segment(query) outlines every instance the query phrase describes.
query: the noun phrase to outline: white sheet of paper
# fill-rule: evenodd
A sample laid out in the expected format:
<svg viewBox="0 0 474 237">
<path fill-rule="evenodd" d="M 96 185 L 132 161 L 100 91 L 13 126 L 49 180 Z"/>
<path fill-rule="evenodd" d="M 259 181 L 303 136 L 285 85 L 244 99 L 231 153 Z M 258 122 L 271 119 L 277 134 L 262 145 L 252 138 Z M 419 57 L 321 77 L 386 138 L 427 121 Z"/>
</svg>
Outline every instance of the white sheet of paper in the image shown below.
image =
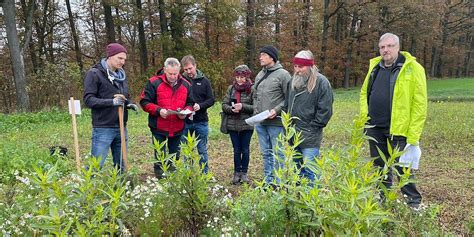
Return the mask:
<svg viewBox="0 0 474 237">
<path fill-rule="evenodd" d="M 246 123 L 252 126 L 254 126 L 258 124 L 268 118 L 270 114 L 271 114 L 269 110 L 266 110 L 249 118 L 245 120 Z"/>
<path fill-rule="evenodd" d="M 178 111 L 174 110 L 168 110 L 168 114 L 186 115 L 191 114 L 194 112 L 188 109 L 185 110 Z"/>
<path fill-rule="evenodd" d="M 194 112 L 188 109 L 185 110 L 182 110 L 177 113 L 181 115 L 186 115 L 191 114 Z"/>
<path fill-rule="evenodd" d="M 74 100 L 74 104 L 75 114 L 81 114 L 81 111 L 80 100 Z M 68 100 L 69 114 L 72 114 L 72 109 L 71 100 Z"/>
<path fill-rule="evenodd" d="M 400 156 L 399 163 L 401 163 L 400 165 L 404 167 L 410 167 L 410 164 L 412 169 L 417 170 L 419 169 L 419 163 L 421 156 L 421 150 L 419 146 L 415 146 L 411 145 L 405 151 L 405 153 Z"/>
</svg>

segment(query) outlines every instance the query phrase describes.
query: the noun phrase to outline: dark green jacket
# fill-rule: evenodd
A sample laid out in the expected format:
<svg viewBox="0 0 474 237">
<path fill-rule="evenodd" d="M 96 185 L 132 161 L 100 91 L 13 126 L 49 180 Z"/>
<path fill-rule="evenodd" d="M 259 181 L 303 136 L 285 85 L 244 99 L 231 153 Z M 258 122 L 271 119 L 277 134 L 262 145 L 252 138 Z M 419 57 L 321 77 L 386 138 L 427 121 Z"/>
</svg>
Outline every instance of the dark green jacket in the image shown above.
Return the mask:
<svg viewBox="0 0 474 237">
<path fill-rule="evenodd" d="M 318 73 L 315 87 L 310 94 L 307 89 L 296 91 L 291 87 L 291 80 L 288 84 L 288 88 L 289 94 L 285 104 L 285 110 L 293 117 L 299 118 L 292 120 L 296 126 L 297 131 L 300 131 L 302 136 L 301 138 L 304 139 L 300 145 L 301 148 L 320 148 L 323 134 L 323 129 L 329 121 L 333 112 L 333 92 L 330 83 L 324 75 Z"/>
<path fill-rule="evenodd" d="M 245 92 L 241 92 L 241 98 L 242 108 L 239 113 L 235 113 L 232 111 L 231 104 L 232 99 L 235 99 L 235 90 L 233 86 L 229 86 L 225 95 L 222 102 L 222 111 L 228 115 L 227 127 L 229 131 L 234 131 L 253 130 L 253 126 L 248 125 L 245 120 L 253 115 L 253 106 L 252 93 L 248 94 Z"/>
</svg>

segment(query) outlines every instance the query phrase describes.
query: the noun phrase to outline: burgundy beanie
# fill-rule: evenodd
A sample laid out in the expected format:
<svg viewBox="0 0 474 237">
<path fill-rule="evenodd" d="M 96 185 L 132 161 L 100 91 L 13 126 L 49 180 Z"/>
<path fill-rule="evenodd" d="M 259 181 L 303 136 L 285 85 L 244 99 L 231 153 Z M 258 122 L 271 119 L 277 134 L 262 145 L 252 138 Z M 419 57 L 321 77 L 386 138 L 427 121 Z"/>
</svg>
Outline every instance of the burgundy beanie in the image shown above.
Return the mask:
<svg viewBox="0 0 474 237">
<path fill-rule="evenodd" d="M 111 43 L 107 45 L 106 50 L 107 58 L 108 58 L 122 52 L 127 53 L 127 51 L 125 47 L 118 43 Z"/>
</svg>

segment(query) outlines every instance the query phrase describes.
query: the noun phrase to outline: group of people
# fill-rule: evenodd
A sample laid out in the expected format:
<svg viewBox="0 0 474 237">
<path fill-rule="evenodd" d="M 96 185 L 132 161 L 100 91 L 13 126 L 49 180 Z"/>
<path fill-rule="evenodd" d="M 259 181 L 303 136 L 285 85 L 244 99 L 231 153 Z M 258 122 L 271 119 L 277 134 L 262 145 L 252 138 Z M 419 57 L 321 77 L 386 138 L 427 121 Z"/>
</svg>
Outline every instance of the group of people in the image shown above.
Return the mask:
<svg viewBox="0 0 474 237">
<path fill-rule="evenodd" d="M 223 113 L 227 115 L 226 127 L 233 145 L 234 161 L 234 173 L 231 183 L 249 182 L 248 169 L 250 158 L 250 143 L 254 128 L 256 131 L 263 159 L 264 181 L 269 184 L 276 182 L 275 171 L 283 165 L 277 137 L 284 132 L 280 115 L 282 110 L 297 118 L 293 122 L 302 139 L 296 148 L 302 157 L 295 160 L 301 176 L 313 181 L 318 177 L 305 163 L 315 161 L 319 155 L 324 128 L 328 123 L 333 113 L 333 93 L 329 80 L 316 68 L 314 55 L 308 50 L 299 51 L 293 58 L 293 75 L 283 68 L 279 60 L 279 52 L 275 47 L 268 45 L 260 49 L 259 61 L 262 68 L 252 82 L 252 73 L 247 65 L 237 66 L 233 72 L 234 82 L 228 87 L 221 104 Z M 366 133 L 374 139 L 369 141 L 371 155 L 374 159 L 374 167 L 383 168 L 385 163 L 379 152 L 388 157 L 388 144 L 401 149 L 418 144 L 427 113 L 426 76 L 423 68 L 409 52 L 400 51 L 399 37 L 391 33 L 386 33 L 379 38 L 379 56 L 370 60 L 370 66 L 360 93 L 360 112 L 369 117 Z M 215 101 L 210 81 L 197 67 L 196 61 L 190 54 L 180 60 L 173 58 L 167 58 L 162 69 L 149 79 L 140 97 L 140 106 L 149 114 L 148 123 L 153 138 L 160 142 L 166 142 L 166 150 L 179 156 L 179 144 L 186 141 L 185 134 L 194 133 L 198 140 L 197 148 L 204 173 L 209 171 L 207 148 L 209 130 L 207 109 L 214 105 Z M 92 156 L 100 158 L 102 167 L 110 147 L 112 153 L 114 165 L 123 169 L 120 153 L 120 134 L 116 106 L 137 110 L 137 106 L 131 101 L 125 72 L 122 68 L 125 62 L 127 51 L 121 44 L 113 43 L 106 46 L 107 57 L 88 71 L 84 81 L 84 103 L 92 109 Z M 414 183 L 410 182 L 402 188 L 402 192 L 407 198 L 407 204 L 416 208 L 421 202 L 421 196 Z M 245 119 L 264 111 L 269 111 L 268 117 L 262 122 L 254 127 L 247 124 Z M 156 162 L 154 166 L 155 175 L 160 178 L 164 176 L 161 162 Z M 393 182 L 393 175 L 391 171 L 384 181 L 384 185 L 389 188 Z M 403 169 L 397 165 L 398 174 L 403 174 Z M 127 122 L 127 112 L 125 108 L 124 121 Z"/>
<path fill-rule="evenodd" d="M 235 68 L 234 73 L 235 80 L 228 89 L 222 102 L 222 111 L 228 115 L 227 125 L 234 151 L 234 172 L 232 183 L 249 182 L 247 173 L 249 161 L 249 146 L 254 127 L 247 124 L 244 120 L 255 114 L 268 110 L 270 113 L 267 119 L 255 126 L 263 158 L 264 178 L 266 183 L 271 183 L 277 181 L 275 177 L 275 170 L 283 166 L 283 155 L 279 149 L 278 138 L 284 131 L 280 115 L 282 110 L 299 119 L 294 120 L 295 127 L 301 134 L 302 142 L 297 145 L 297 151 L 301 153 L 302 157 L 295 160 L 301 171 L 301 176 L 313 181 L 316 175 L 302 163 L 311 162 L 318 156 L 322 138 L 323 129 L 329 121 L 332 115 L 333 94 L 331 86 L 326 77 L 319 72 L 314 62 L 314 55 L 308 50 L 299 51 L 293 59 L 294 71 L 293 77 L 282 66 L 278 59 L 279 53 L 275 47 L 269 45 L 261 48 L 259 58 L 262 69 L 255 77 L 255 84 L 252 85 L 250 76 L 252 73 L 247 65 L 241 65 Z"/>
</svg>

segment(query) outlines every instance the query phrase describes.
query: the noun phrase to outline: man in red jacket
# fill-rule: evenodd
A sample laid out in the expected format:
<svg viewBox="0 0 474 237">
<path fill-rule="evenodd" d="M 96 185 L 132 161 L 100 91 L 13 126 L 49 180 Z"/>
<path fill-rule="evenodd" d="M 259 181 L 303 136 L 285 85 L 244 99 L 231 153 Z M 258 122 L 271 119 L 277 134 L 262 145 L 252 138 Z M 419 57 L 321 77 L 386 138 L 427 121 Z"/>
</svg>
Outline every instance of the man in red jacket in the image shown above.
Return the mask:
<svg viewBox="0 0 474 237">
<path fill-rule="evenodd" d="M 141 95 L 140 104 L 145 112 L 149 113 L 148 124 L 154 138 L 161 143 L 167 141 L 167 149 L 170 154 L 176 154 L 179 158 L 179 147 L 180 141 L 184 128 L 184 120 L 186 115 L 176 114 L 177 111 L 189 109 L 191 110 L 194 103 L 191 96 L 190 83 L 179 74 L 181 64 L 176 58 L 166 58 L 163 69 L 158 71 L 157 75 L 150 78 L 145 87 Z M 156 178 L 162 178 L 164 174 L 162 169 L 162 165 L 159 161 L 154 164 L 154 170 Z M 162 149 L 166 150 L 166 146 Z M 156 150 L 155 157 L 156 159 Z"/>
</svg>

